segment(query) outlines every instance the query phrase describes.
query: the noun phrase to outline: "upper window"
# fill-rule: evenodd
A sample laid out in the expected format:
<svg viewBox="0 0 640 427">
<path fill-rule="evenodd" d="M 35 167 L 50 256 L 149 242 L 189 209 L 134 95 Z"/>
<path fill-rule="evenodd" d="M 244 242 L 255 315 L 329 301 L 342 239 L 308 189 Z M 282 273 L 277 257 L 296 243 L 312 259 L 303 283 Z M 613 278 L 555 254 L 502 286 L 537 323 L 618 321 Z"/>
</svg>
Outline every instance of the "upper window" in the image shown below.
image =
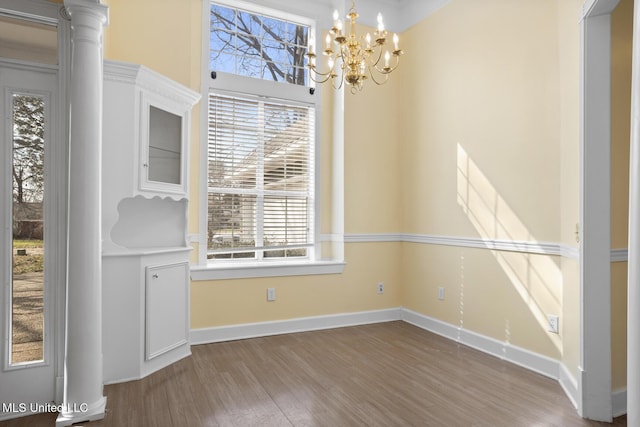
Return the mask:
<svg viewBox="0 0 640 427">
<path fill-rule="evenodd" d="M 235 7 L 211 3 L 210 9 L 209 71 L 220 71 L 234 74 L 304 86 L 308 85 L 308 71 L 306 66 L 310 27 L 301 23 L 253 12 Z"/>
</svg>

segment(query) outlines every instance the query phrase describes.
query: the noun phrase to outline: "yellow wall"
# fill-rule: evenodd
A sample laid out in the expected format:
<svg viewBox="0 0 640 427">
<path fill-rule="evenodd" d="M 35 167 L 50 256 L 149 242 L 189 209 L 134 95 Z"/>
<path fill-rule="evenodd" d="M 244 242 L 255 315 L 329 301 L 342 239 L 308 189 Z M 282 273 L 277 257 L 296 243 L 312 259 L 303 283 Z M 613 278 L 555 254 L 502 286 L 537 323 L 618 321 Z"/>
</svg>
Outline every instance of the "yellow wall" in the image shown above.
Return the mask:
<svg viewBox="0 0 640 427">
<path fill-rule="evenodd" d="M 568 26 L 576 35 L 566 47 L 579 51 L 577 12 L 561 22 L 558 2 L 552 0 L 519 2 L 454 0 L 405 34 L 407 56 L 402 69 L 402 177 L 403 231 L 435 235 L 546 242 L 559 242 L 561 238 L 561 137 L 577 147 L 577 132 L 561 133 L 561 113 L 578 116 L 577 91 L 561 91 L 561 66 L 576 72 L 571 76 L 577 80 L 577 68 L 560 62 L 559 28 Z M 464 328 L 556 358 L 563 355 L 562 337 L 546 332 L 546 314 L 562 315 L 563 275 L 559 257 L 483 250 L 414 245 L 405 254 L 403 262 L 403 300 L 409 308 L 457 325 L 464 321 Z M 451 299 L 437 300 L 437 289 L 443 286 Z"/>
<path fill-rule="evenodd" d="M 199 328 L 315 316 L 392 308 L 400 306 L 398 275 L 400 243 L 367 244 L 348 244 L 346 250 L 347 265 L 342 275 L 299 276 L 256 279 L 247 279 L 193 282 L 191 290 L 192 328 Z M 277 300 L 273 302 L 266 302 L 266 291 L 268 287 L 276 288 Z M 376 288 L 377 282 L 384 282 L 385 293 L 378 296 Z"/>
<path fill-rule="evenodd" d="M 402 231 L 401 218 L 404 207 L 401 203 L 399 191 L 401 176 L 405 170 L 399 159 L 402 142 L 400 137 L 398 117 L 403 110 L 403 102 L 397 95 L 402 79 L 393 73 L 386 85 L 376 86 L 371 80 L 367 81 L 362 92 L 352 94 L 346 91 L 345 98 L 345 233 L 397 233 Z M 374 30 L 359 27 L 358 31 L 362 33 Z M 400 67 L 404 68 L 408 65 L 402 62 Z"/>
<path fill-rule="evenodd" d="M 102 0 L 109 8 L 109 24 L 105 29 L 105 58 L 141 64 L 161 73 L 194 90 L 200 91 L 200 69 L 202 0 L 138 0 L 134 1 L 124 0 Z"/>
<path fill-rule="evenodd" d="M 412 172 L 403 175 L 404 200 L 413 208 L 405 209 L 404 227 L 407 232 L 465 236 L 479 234 L 458 202 L 457 153 L 462 148 L 484 175 L 490 188 L 502 201 L 500 208 L 507 208 L 508 232 L 511 238 L 524 240 L 557 241 L 559 233 L 559 103 L 558 52 L 555 0 L 508 2 L 498 0 L 470 1 L 454 0 L 408 32 L 405 37 L 407 54 L 402 65 L 403 95 L 403 166 Z M 491 230 L 486 230 L 490 237 L 499 237 Z"/>
</svg>

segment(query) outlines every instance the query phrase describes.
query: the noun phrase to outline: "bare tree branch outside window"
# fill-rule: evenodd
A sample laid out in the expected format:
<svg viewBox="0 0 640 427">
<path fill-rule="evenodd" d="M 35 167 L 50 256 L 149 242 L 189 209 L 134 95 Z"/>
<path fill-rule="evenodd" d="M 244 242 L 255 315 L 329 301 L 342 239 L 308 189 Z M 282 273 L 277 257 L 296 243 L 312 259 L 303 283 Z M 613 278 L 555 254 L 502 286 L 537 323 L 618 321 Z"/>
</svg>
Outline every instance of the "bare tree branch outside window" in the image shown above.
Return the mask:
<svg viewBox="0 0 640 427">
<path fill-rule="evenodd" d="M 44 102 L 42 97 L 21 95 L 14 95 L 13 100 L 13 186 L 13 198 L 15 203 L 41 202 L 43 198 L 44 184 Z"/>
<path fill-rule="evenodd" d="M 211 70 L 226 72 L 269 80 L 307 86 L 306 54 L 309 34 L 309 27 L 299 24 L 218 5 L 212 4 L 210 10 L 210 52 L 209 65 Z"/>
</svg>

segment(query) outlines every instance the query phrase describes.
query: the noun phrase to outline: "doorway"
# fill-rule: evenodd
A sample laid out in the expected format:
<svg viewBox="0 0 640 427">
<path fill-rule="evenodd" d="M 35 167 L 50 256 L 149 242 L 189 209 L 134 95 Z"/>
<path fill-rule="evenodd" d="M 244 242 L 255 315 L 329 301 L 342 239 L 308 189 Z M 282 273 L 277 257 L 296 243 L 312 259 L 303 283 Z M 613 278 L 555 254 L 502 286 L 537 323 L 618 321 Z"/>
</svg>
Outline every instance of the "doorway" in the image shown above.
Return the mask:
<svg viewBox="0 0 640 427">
<path fill-rule="evenodd" d="M 0 258 L 3 274 L 2 290 L 0 294 L 0 333 L 2 340 L 0 363 L 0 420 L 40 412 L 53 412 L 56 399 L 57 352 L 59 347 L 56 324 L 57 294 L 62 287 L 60 272 L 64 270 L 61 232 L 64 228 L 64 219 L 58 182 L 59 170 L 53 165 L 60 162 L 58 156 L 60 143 L 56 126 L 60 119 L 58 112 L 58 66 L 2 59 L 0 63 L 0 159 L 0 206 L 2 210 L 2 226 L 0 230 Z"/>
</svg>

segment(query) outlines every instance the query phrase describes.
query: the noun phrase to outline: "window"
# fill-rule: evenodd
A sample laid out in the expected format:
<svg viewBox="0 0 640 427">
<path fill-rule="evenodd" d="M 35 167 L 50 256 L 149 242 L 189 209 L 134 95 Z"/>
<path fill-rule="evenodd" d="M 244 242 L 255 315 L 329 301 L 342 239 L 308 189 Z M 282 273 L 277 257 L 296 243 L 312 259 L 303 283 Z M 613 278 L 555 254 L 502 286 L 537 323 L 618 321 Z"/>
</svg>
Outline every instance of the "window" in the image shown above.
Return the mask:
<svg viewBox="0 0 640 427">
<path fill-rule="evenodd" d="M 205 6 L 204 34 L 209 42 L 203 48 L 203 56 L 207 59 L 203 65 L 203 135 L 201 187 L 202 191 L 200 221 L 200 267 L 193 270 L 198 281 L 198 272 L 214 271 L 216 279 L 224 269 L 242 269 L 242 278 L 251 276 L 246 267 L 252 266 L 254 272 L 266 265 L 270 266 L 269 275 L 294 274 L 280 272 L 281 267 L 305 265 L 306 272 L 296 270 L 296 274 L 315 274 L 324 268 L 319 260 L 319 240 L 317 236 L 316 171 L 316 119 L 318 98 L 310 90 L 305 56 L 309 37 L 314 30 L 313 21 L 240 1 L 217 0 Z"/>
<path fill-rule="evenodd" d="M 281 19 L 233 7 L 212 3 L 210 9 L 209 66 L 210 70 L 306 86 L 308 82 L 308 71 L 305 67 L 307 59 L 306 55 L 310 29 L 308 25 L 286 19 Z"/>
<path fill-rule="evenodd" d="M 321 103 L 322 92 L 311 91 L 305 56 L 309 39 L 317 39 L 313 19 L 267 8 L 262 0 L 214 0 L 203 2 L 202 78 L 199 235 L 191 237 L 199 243 L 199 263 L 191 268 L 192 280 L 341 273 L 344 267 L 343 210 L 343 137 L 335 129 L 342 129 L 342 118 L 333 114 L 333 109 L 341 107 L 340 97 L 332 97 L 325 103 Z M 317 150 L 321 134 L 317 126 L 321 114 L 331 119 L 331 134 L 322 136 L 323 143 L 330 144 L 330 149 Z M 332 13 L 311 0 L 290 6 L 304 13 L 308 10 L 322 17 Z M 322 181 L 325 218 L 320 219 L 317 196 Z M 323 177 L 318 176 L 318 153 L 322 153 Z"/>
<path fill-rule="evenodd" d="M 223 259 L 308 258 L 313 247 L 313 188 L 314 128 L 315 108 L 308 106 L 297 106 L 266 99 L 221 95 L 210 92 L 208 106 L 208 232 L 207 247 L 208 259 Z"/>
</svg>

